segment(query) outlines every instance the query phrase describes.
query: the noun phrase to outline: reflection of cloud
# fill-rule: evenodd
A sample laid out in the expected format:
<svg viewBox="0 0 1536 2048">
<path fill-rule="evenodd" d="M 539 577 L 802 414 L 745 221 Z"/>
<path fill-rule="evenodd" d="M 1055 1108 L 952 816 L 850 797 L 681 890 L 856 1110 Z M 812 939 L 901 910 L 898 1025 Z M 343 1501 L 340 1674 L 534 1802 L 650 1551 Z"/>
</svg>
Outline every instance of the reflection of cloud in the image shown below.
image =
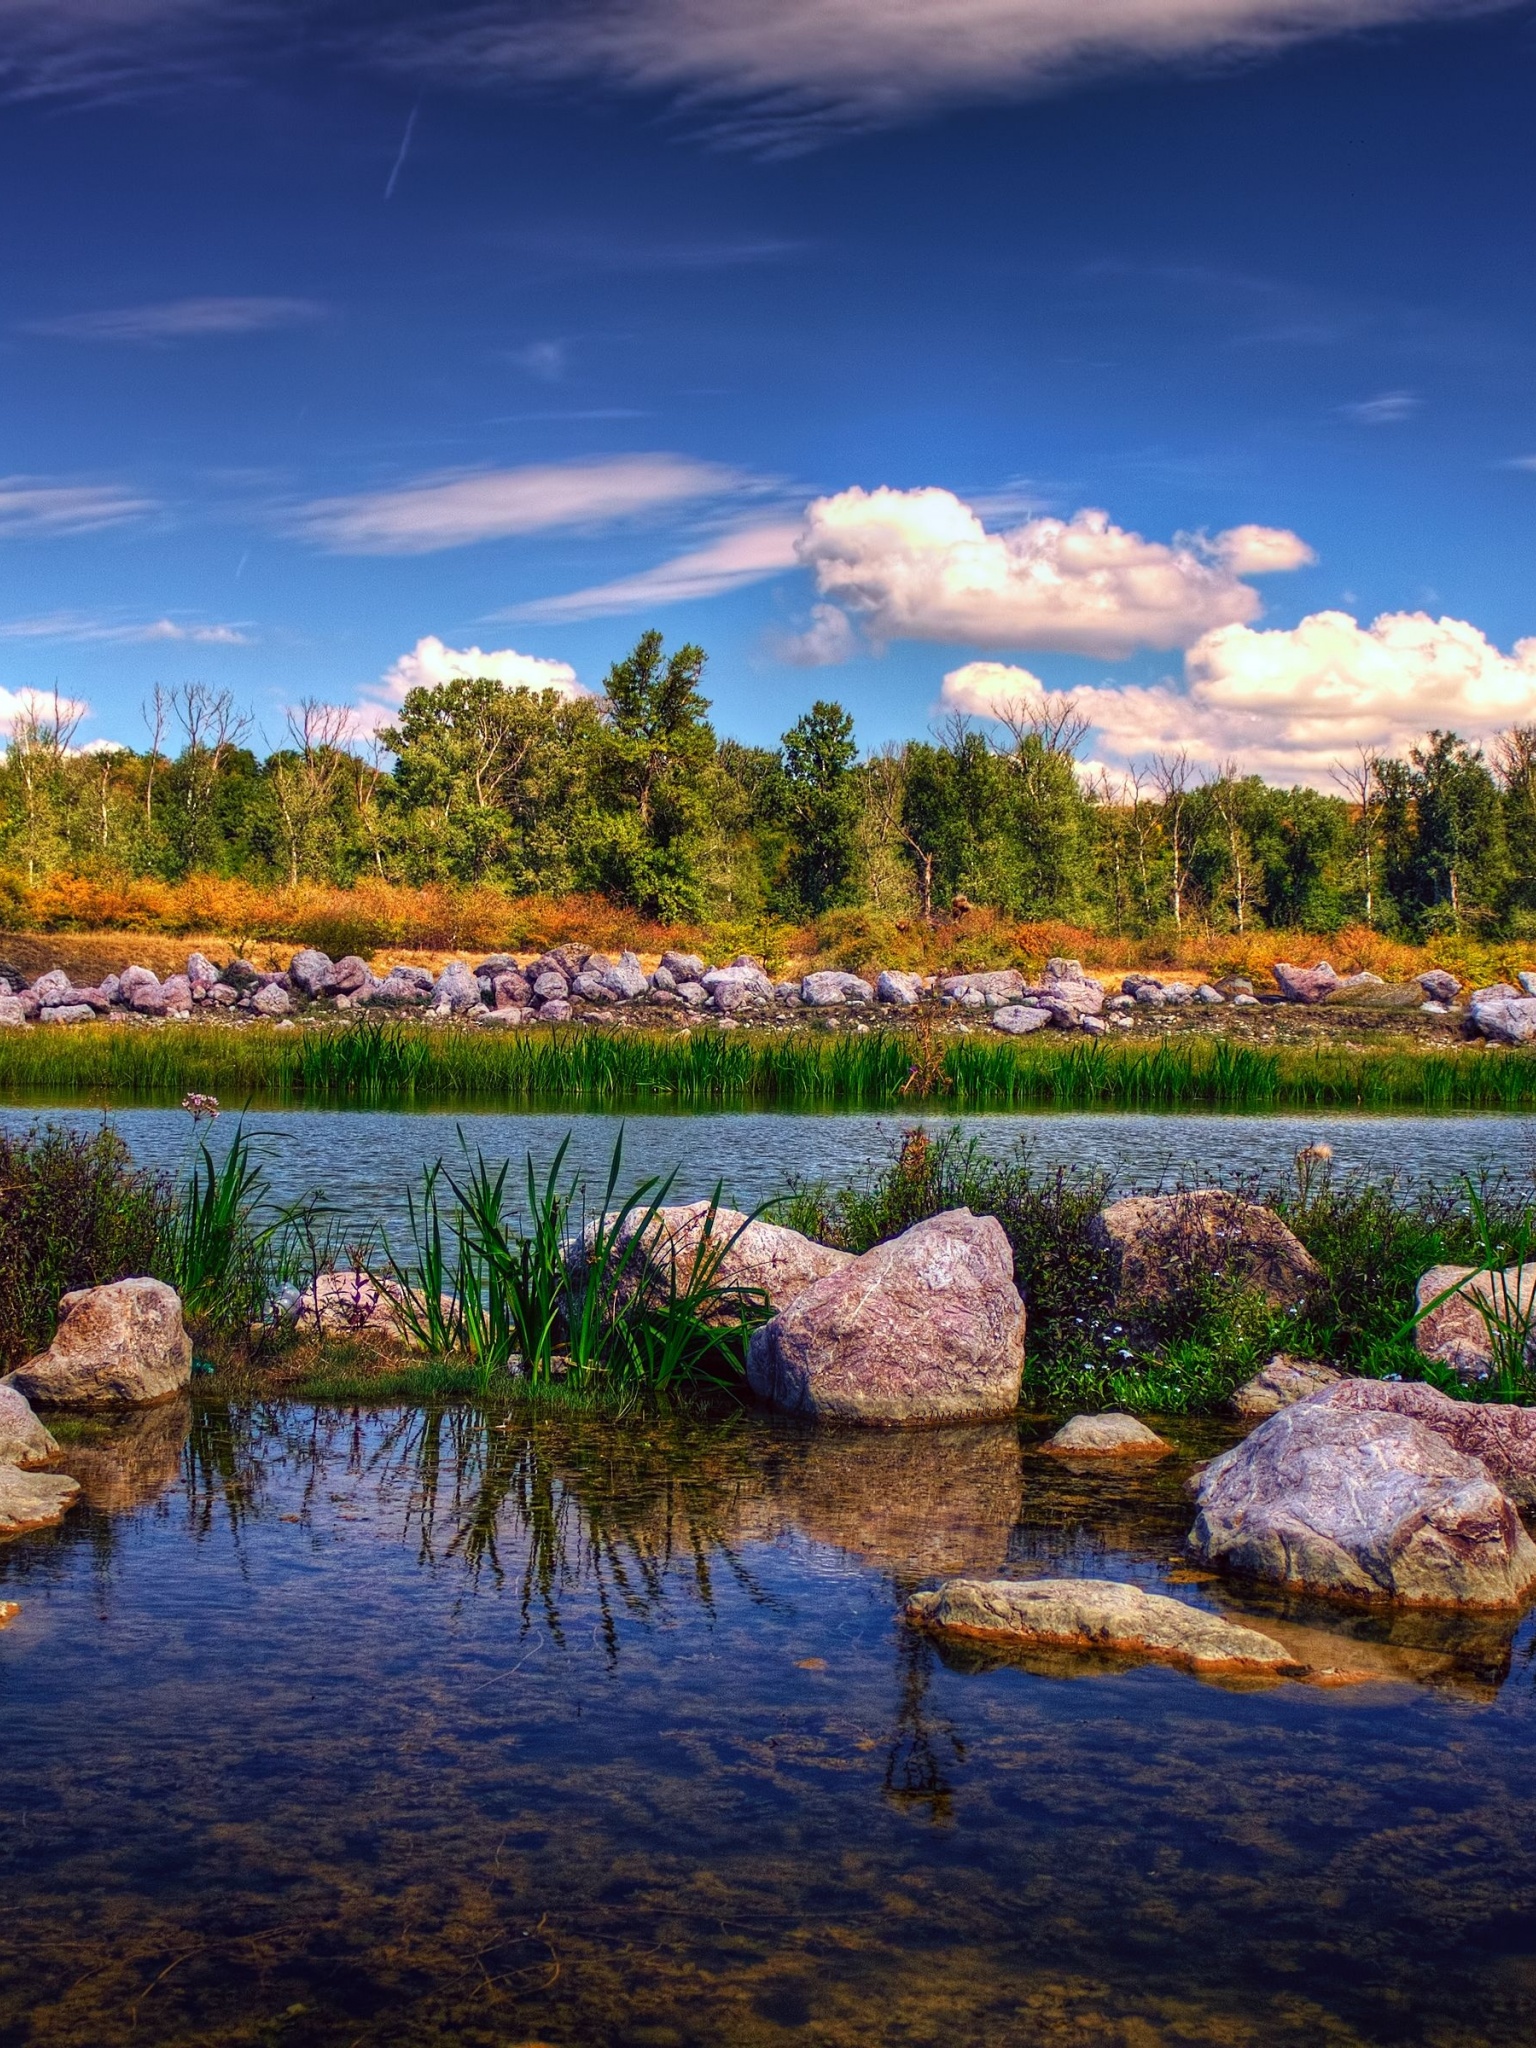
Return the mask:
<svg viewBox="0 0 1536 2048">
<path fill-rule="evenodd" d="M 0 621 L 0 639 L 40 639 L 82 643 L 99 642 L 130 644 L 173 642 L 219 646 L 247 646 L 253 643 L 248 633 L 230 624 L 187 624 L 166 617 L 150 622 L 123 622 L 95 619 L 76 613 L 62 612 L 8 621 Z"/>
<path fill-rule="evenodd" d="M 1239 575 L 1299 567 L 1312 553 L 1296 535 L 1280 530 L 1244 525 L 1214 539 L 1165 545 L 1117 528 L 1102 511 L 1080 511 L 1070 521 L 1040 517 L 1001 533 L 988 532 L 973 508 L 945 489 L 902 490 L 853 488 L 810 505 L 798 554 L 815 573 L 820 592 L 853 614 L 875 642 L 906 638 L 1088 653 L 1115 660 L 1141 647 L 1184 647 L 1212 627 L 1251 619 L 1261 610 L 1259 596 Z"/>
<path fill-rule="evenodd" d="M 111 484 L 65 483 L 38 477 L 16 476 L 0 478 L 0 537 L 64 536 L 91 532 L 132 521 L 158 509 L 154 501 Z"/>
<path fill-rule="evenodd" d="M 86 342 L 151 344 L 265 332 L 315 322 L 323 316 L 326 308 L 310 300 L 275 297 L 202 297 L 76 314 L 26 324 L 27 333 Z"/>
<path fill-rule="evenodd" d="M 1363 401 L 1344 405 L 1340 409 L 1343 416 L 1359 424 L 1374 426 L 1399 423 L 1416 411 L 1421 402 L 1416 394 L 1402 389 L 1383 393 Z"/>
<path fill-rule="evenodd" d="M 297 512 L 295 529 L 336 552 L 358 554 L 416 554 L 563 528 L 608 524 L 640 513 L 738 491 L 747 480 L 719 465 L 668 454 L 644 454 L 511 469 L 448 473 L 427 477 L 396 488 L 314 501 Z"/>
<path fill-rule="evenodd" d="M 512 608 L 502 616 L 533 620 L 574 619 L 710 598 L 778 574 L 796 566 L 795 544 L 800 531 L 796 524 L 780 522 L 744 528 L 636 575 Z"/>
<path fill-rule="evenodd" d="M 1536 637 L 1520 641 L 1507 656 L 1468 622 L 1416 613 L 1385 614 L 1366 627 L 1344 612 L 1313 613 L 1293 628 L 1259 632 L 1239 623 L 1206 633 L 1185 655 L 1186 688 L 1173 684 L 1088 687 L 1072 694 L 1109 755 L 1125 762 L 1183 750 L 1200 766 L 1235 758 L 1243 769 L 1277 779 L 1329 785 L 1332 766 L 1361 748 L 1400 753 L 1431 728 L 1452 728 L 1474 740 L 1536 717 Z M 1038 696 L 1039 684 L 1026 671 L 994 663 L 973 663 L 944 678 L 944 702 L 982 713 L 1013 696 Z"/>
</svg>

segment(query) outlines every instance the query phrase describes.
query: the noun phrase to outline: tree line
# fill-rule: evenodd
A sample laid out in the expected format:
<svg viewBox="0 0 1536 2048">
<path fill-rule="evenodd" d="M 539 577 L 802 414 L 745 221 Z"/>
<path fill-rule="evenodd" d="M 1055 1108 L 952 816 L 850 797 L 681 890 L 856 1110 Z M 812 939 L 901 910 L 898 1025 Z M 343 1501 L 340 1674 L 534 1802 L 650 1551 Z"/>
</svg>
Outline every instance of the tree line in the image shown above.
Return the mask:
<svg viewBox="0 0 1536 2048">
<path fill-rule="evenodd" d="M 18 718 L 0 768 L 0 863 L 28 884 L 61 872 L 182 878 L 202 872 L 266 882 L 496 883 L 516 895 L 591 891 L 664 921 L 810 917 L 848 905 L 929 918 L 969 903 L 1026 920 L 1060 919 L 1133 937 L 1194 925 L 1236 931 L 1269 926 L 1328 932 L 1352 921 L 1420 940 L 1449 932 L 1536 937 L 1536 725 L 1512 727 L 1485 752 L 1450 732 L 1432 732 L 1402 759 L 1362 753 L 1336 771 L 1337 793 L 1274 786 L 1232 764 L 1201 774 L 1184 755 L 1156 757 L 1145 770 L 1085 784 L 1077 754 L 1086 729 L 1069 698 L 1017 703 L 988 731 L 956 716 L 930 735 L 860 756 L 848 712 L 819 700 L 770 748 L 719 738 L 710 724 L 703 649 L 689 643 L 669 653 L 653 631 L 610 670 L 601 696 L 571 698 L 479 677 L 414 689 L 369 745 L 352 744 L 348 710 L 309 700 L 290 713 L 283 743 L 260 756 L 230 694 L 196 683 L 154 692 L 144 707 L 146 746 L 79 749 L 68 711 L 39 705 Z"/>
</svg>

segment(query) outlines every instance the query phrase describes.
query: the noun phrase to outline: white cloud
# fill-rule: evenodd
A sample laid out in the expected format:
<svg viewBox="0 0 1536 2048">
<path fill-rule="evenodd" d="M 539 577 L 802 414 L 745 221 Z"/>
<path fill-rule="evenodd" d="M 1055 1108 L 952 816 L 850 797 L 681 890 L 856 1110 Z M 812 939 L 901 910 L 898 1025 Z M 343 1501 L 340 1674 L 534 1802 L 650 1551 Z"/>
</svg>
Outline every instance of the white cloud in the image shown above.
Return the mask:
<svg viewBox="0 0 1536 2048">
<path fill-rule="evenodd" d="M 975 661 L 946 674 L 941 687 L 941 702 L 945 709 L 983 718 L 994 718 L 1014 704 L 1043 701 L 1049 695 L 1046 685 L 1031 672 L 1018 666 L 989 661 Z"/>
<path fill-rule="evenodd" d="M 1342 406 L 1340 410 L 1343 416 L 1359 424 L 1374 426 L 1399 423 L 1412 415 L 1418 409 L 1421 402 L 1417 394 L 1404 390 L 1396 390 L 1379 394 L 1371 398 Z"/>
<path fill-rule="evenodd" d="M 507 611 L 505 617 L 538 620 L 577 619 L 710 598 L 795 568 L 800 527 L 794 523 L 779 522 L 738 529 L 705 546 L 630 577 L 525 604 Z"/>
<path fill-rule="evenodd" d="M 393 42 L 395 60 L 467 80 L 592 77 L 627 88 L 737 105 L 720 127 L 750 142 L 791 147 L 828 123 L 883 124 L 940 103 L 1016 97 L 1046 91 L 1107 68 L 1263 53 L 1296 42 L 1405 20 L 1447 18 L 1488 11 L 1501 0 L 772 0 L 757 6 L 706 0 L 548 0 L 532 9 L 480 4 L 409 27 Z"/>
<path fill-rule="evenodd" d="M 276 297 L 201 297 L 82 313 L 26 323 L 25 331 L 38 335 L 86 342 L 152 344 L 263 332 L 310 323 L 322 318 L 326 308 L 310 300 Z"/>
<path fill-rule="evenodd" d="M 526 655 L 511 649 L 488 651 L 475 647 L 454 650 L 436 636 L 425 636 L 391 665 L 376 687 L 388 706 L 399 706 L 413 687 L 431 688 L 456 679 L 491 678 L 513 688 L 521 686 L 534 691 L 553 689 L 566 698 L 586 695 L 574 669 L 565 662 Z"/>
<path fill-rule="evenodd" d="M 0 686 L 0 731 L 12 733 L 17 722 L 25 717 L 35 717 L 50 726 L 56 719 L 65 724 L 83 719 L 89 712 L 89 705 L 84 701 L 33 688 L 24 688 L 15 692 Z"/>
<path fill-rule="evenodd" d="M 102 642 L 129 644 L 172 642 L 219 646 L 247 646 L 253 643 L 249 635 L 238 627 L 226 624 L 200 624 L 179 622 L 166 617 L 151 622 L 126 622 L 98 619 L 77 613 L 62 612 L 0 622 L 0 639 L 36 639 L 83 643 Z"/>
<path fill-rule="evenodd" d="M 1297 536 L 1272 529 L 1242 526 L 1209 542 L 1155 543 L 1116 527 L 1102 511 L 1082 510 L 1069 519 L 1037 518 L 1005 532 L 988 533 L 973 508 L 945 489 L 855 489 L 815 501 L 807 510 L 799 556 L 815 573 L 819 592 L 853 614 L 876 643 L 906 638 L 1076 652 L 1117 660 L 1140 647 L 1169 648 L 1187 645 L 1211 627 L 1250 620 L 1261 610 L 1259 595 L 1238 577 L 1234 561 L 1249 571 L 1296 567 L 1312 556 Z"/>
<path fill-rule="evenodd" d="M 810 625 L 801 632 L 778 637 L 772 650 L 789 665 L 810 668 L 842 665 L 867 651 L 846 613 L 833 605 L 822 603 L 812 607 Z"/>
<path fill-rule="evenodd" d="M 112 484 L 64 483 L 33 476 L 0 477 L 0 537 L 49 537 L 82 534 L 129 522 L 158 510 L 154 501 Z"/>
<path fill-rule="evenodd" d="M 1309 615 L 1293 628 L 1255 631 L 1241 624 L 1215 629 L 1190 648 L 1185 659 L 1186 685 L 1096 686 L 1072 693 L 1108 755 L 1125 762 L 1184 750 L 1198 767 L 1233 759 L 1246 771 L 1329 788 L 1333 765 L 1361 747 L 1399 754 L 1431 728 L 1454 729 L 1467 739 L 1482 740 L 1514 723 L 1536 721 L 1536 637 L 1521 640 L 1507 656 L 1468 622 L 1416 613 L 1384 614 L 1367 627 L 1341 611 Z M 951 673 L 943 683 L 944 702 L 987 715 L 987 704 L 1039 692 L 1035 679 L 1020 669 L 977 663 Z"/>
<path fill-rule="evenodd" d="M 739 491 L 747 480 L 722 466 L 670 454 L 647 454 L 557 464 L 433 475 L 394 489 L 317 500 L 299 510 L 295 529 L 336 552 L 359 554 L 418 554 L 557 529 L 607 524 L 650 511 Z"/>
</svg>

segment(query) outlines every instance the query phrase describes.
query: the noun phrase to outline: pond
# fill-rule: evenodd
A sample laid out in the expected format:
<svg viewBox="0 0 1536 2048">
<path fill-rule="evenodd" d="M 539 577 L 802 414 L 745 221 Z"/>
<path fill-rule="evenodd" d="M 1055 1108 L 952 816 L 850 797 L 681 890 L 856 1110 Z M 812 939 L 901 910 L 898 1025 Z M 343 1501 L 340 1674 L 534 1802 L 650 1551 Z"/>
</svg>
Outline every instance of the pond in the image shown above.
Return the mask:
<svg viewBox="0 0 1536 2048">
<path fill-rule="evenodd" d="M 22 1608 L 0 1640 L 6 1824 L 0 1832 L 0 2040 L 41 2048 L 583 2044 L 616 2048 L 1115 2043 L 1117 2048 L 1526 2044 L 1536 2037 L 1536 1632 L 1530 1622 L 1386 1621 L 1241 1597 L 1180 1570 L 1188 1461 L 1222 1439 L 1207 1425 L 1152 1471 L 1075 1474 L 1036 1452 L 1029 1424 L 897 1436 L 804 1432 L 759 1416 L 625 1423 L 428 1410 L 203 1405 L 88 1430 L 67 1456 L 88 1497 L 61 1528 L 0 1547 L 0 1596 Z M 1340 1633 L 1381 1678 L 1346 1690 L 1221 1688 L 1160 1667 L 1100 1669 L 943 1655 L 898 1619 L 907 1592 L 958 1570 L 1120 1576 L 1282 1628 Z"/>
<path fill-rule="evenodd" d="M 459 1135 L 491 1159 L 513 1158 L 517 1175 L 528 1150 L 545 1166 L 567 1132 L 573 1137 L 568 1160 L 601 1189 L 618 1131 L 625 1131 L 625 1188 L 646 1175 L 677 1172 L 673 1200 L 704 1199 L 721 1179 L 728 1200 L 748 1209 L 783 1191 L 792 1178 L 843 1185 L 887 1161 L 903 1128 L 919 1123 L 937 1131 L 956 1121 L 994 1156 L 1026 1143 L 1040 1164 L 1103 1168 L 1122 1186 L 1151 1187 L 1163 1182 L 1288 1177 L 1297 1147 L 1319 1141 L 1333 1145 L 1337 1170 L 1454 1182 L 1461 1173 L 1493 1169 L 1528 1180 L 1536 1176 L 1536 1117 L 1513 1115 L 1311 1115 L 1242 1116 L 1104 1113 L 1000 1114 L 951 1119 L 934 1116 L 752 1112 L 679 1115 L 484 1114 L 264 1110 L 249 1116 L 250 1129 L 266 1134 L 260 1155 L 276 1198 L 290 1200 L 322 1188 L 345 1226 L 400 1225 L 424 1163 L 459 1156 Z M 109 1113 L 137 1159 L 144 1165 L 181 1172 L 189 1161 L 191 1122 L 181 1110 L 126 1108 Z M 0 1129 L 25 1130 L 42 1118 L 80 1129 L 100 1127 L 100 1110 L 0 1108 Z M 213 1129 L 213 1150 L 226 1146 L 237 1119 L 226 1112 Z"/>
</svg>

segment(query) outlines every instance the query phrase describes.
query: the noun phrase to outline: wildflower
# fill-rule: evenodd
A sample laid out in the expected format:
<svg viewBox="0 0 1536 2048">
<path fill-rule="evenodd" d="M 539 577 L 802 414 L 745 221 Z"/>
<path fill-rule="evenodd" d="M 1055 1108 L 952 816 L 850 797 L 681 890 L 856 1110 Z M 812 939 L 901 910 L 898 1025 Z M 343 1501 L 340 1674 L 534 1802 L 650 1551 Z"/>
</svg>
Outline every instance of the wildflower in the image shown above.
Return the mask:
<svg viewBox="0 0 1536 2048">
<path fill-rule="evenodd" d="M 211 1122 L 220 1114 L 220 1106 L 217 1097 L 189 1091 L 183 1098 L 180 1107 L 191 1116 L 195 1124 L 205 1119 Z"/>
</svg>

